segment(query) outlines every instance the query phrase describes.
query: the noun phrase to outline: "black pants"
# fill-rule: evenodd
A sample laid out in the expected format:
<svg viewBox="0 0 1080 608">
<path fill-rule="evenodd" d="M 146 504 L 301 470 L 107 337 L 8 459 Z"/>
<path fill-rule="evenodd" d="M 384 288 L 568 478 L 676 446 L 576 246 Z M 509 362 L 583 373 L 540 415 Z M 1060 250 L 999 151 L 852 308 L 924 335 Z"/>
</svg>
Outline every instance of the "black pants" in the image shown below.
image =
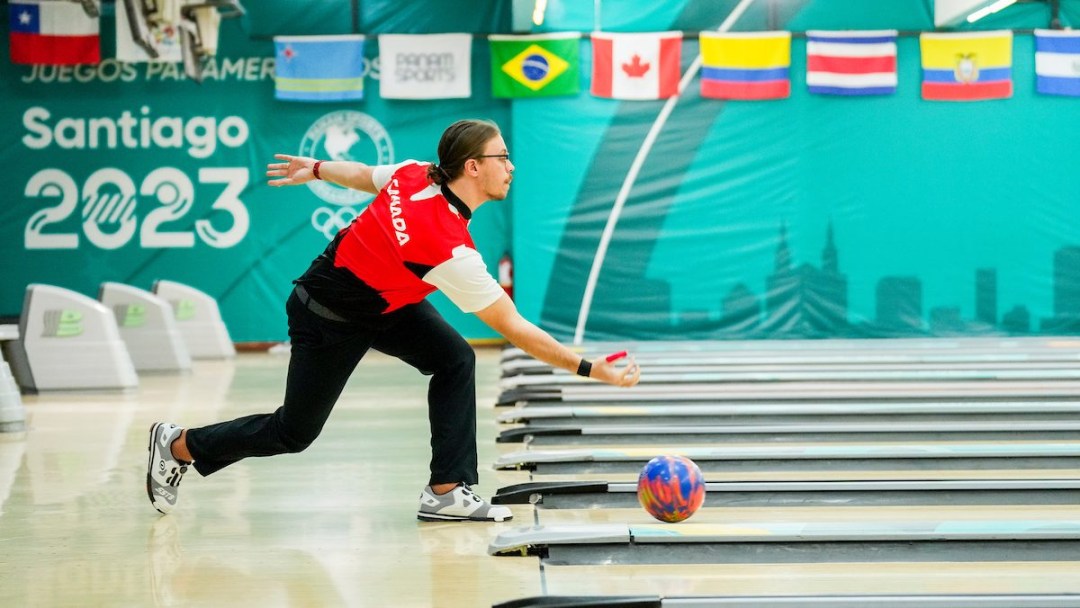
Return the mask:
<svg viewBox="0 0 1080 608">
<path fill-rule="evenodd" d="M 428 405 L 432 450 L 430 483 L 477 482 L 475 376 L 475 354 L 471 346 L 426 301 L 400 309 L 389 315 L 384 327 L 326 320 L 309 310 L 293 292 L 287 302 L 291 354 L 284 404 L 271 414 L 256 414 L 187 431 L 187 445 L 194 459 L 194 468 L 204 477 L 246 457 L 301 452 L 316 439 L 354 369 L 370 347 L 401 359 L 429 376 Z"/>
</svg>

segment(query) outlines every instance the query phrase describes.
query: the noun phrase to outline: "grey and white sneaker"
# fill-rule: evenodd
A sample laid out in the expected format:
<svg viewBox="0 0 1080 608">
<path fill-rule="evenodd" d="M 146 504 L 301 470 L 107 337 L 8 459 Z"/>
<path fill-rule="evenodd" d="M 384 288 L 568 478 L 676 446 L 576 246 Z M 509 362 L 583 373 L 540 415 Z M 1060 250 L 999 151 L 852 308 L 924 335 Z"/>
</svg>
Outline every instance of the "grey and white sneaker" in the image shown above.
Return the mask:
<svg viewBox="0 0 1080 608">
<path fill-rule="evenodd" d="M 180 435 L 183 429 L 173 424 L 158 422 L 150 427 L 149 456 L 146 484 L 148 496 L 155 509 L 164 514 L 168 513 L 175 507 L 178 497 L 178 486 L 190 463 L 181 462 L 172 456 L 171 445 Z"/>
<path fill-rule="evenodd" d="M 435 494 L 429 486 L 425 487 L 420 496 L 418 514 L 418 519 L 424 521 L 479 521 L 500 522 L 512 519 L 512 512 L 506 506 L 494 506 L 475 494 L 467 484 L 462 483 L 451 491 L 441 495 Z"/>
</svg>

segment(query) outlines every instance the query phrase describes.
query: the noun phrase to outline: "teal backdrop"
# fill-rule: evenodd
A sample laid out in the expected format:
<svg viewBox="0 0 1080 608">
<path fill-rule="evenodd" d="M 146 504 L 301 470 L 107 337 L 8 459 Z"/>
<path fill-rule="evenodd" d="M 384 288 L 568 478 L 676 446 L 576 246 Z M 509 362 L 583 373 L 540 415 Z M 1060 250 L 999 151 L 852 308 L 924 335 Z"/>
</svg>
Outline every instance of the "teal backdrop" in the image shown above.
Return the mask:
<svg viewBox="0 0 1080 608">
<path fill-rule="evenodd" d="M 563 339 L 805 338 L 980 334 L 1077 333 L 1080 328 L 1080 175 L 1075 169 L 1080 100 L 1037 95 L 1034 91 L 1034 53 L 1031 32 L 1015 35 L 1012 99 L 986 102 L 948 103 L 922 101 L 918 31 L 934 30 L 932 3 L 915 1 L 863 1 L 756 3 L 731 27 L 732 31 L 900 28 L 898 94 L 871 98 L 831 98 L 805 92 L 805 39 L 793 40 L 790 100 L 731 102 L 701 99 L 694 77 L 662 126 L 615 222 L 591 298 L 586 289 L 605 225 L 636 157 L 666 102 L 624 102 L 592 98 L 530 100 L 513 106 L 513 136 L 519 167 L 514 213 L 515 234 L 517 289 L 520 308 Z M 711 2 L 688 2 L 633 12 L 604 3 L 600 21 L 603 29 L 716 29 L 736 2 L 707 16 Z M 1049 4 L 1024 4 L 975 24 L 984 29 L 1046 27 L 1050 20 Z M 583 28 L 595 22 L 591 7 L 575 4 L 579 11 L 567 17 Z M 684 72 L 698 52 L 695 38 L 682 44 Z M 1061 2 L 1064 24 L 1076 23 L 1077 3 Z M 528 170 L 544 158 L 551 159 L 542 173 Z M 649 28 L 627 16 L 648 18 Z"/>
<path fill-rule="evenodd" d="M 1050 23 L 1048 3 L 1015 4 L 967 29 L 1015 28 L 1012 99 L 953 104 L 921 100 L 918 31 L 934 30 L 930 0 L 758 0 L 731 26 L 734 31 L 793 30 L 791 99 L 762 102 L 701 100 L 696 77 L 671 109 L 617 220 L 585 315 L 586 285 L 614 202 L 665 102 L 623 102 L 590 97 L 591 50 L 587 36 L 582 43 L 582 93 L 575 97 L 508 100 L 491 99 L 487 32 L 683 30 L 683 70 L 697 56 L 696 32 L 720 27 L 737 0 L 607 0 L 600 3 L 549 0 L 543 25 L 528 22 L 533 2 L 408 2 L 246 2 L 247 16 L 223 22 L 219 53 L 202 85 L 186 80 L 177 66 L 124 65 L 113 60 L 113 4 L 104 4 L 101 65 L 71 69 L 14 66 L 0 44 L 0 155 L 8 177 L 0 218 L 4 281 L 0 281 L 0 314 L 18 315 L 27 283 L 51 283 L 95 296 L 101 281 L 119 281 L 148 289 L 157 278 L 185 282 L 217 298 L 234 341 L 285 339 L 284 301 L 293 280 L 325 245 L 328 236 L 367 202 L 343 192 L 269 188 L 262 173 L 274 152 L 303 152 L 375 162 L 433 158 L 438 136 L 448 123 L 463 117 L 489 117 L 502 125 L 517 169 L 510 200 L 483 206 L 471 227 L 491 271 L 505 252 L 513 255 L 516 300 L 523 314 L 563 339 L 765 338 L 1080 333 L 1080 173 L 1076 168 L 1080 100 L 1035 94 L 1032 28 Z M 805 89 L 805 29 L 899 28 L 899 90 L 894 96 L 850 99 L 808 95 Z M 364 101 L 310 105 L 273 99 L 273 34 L 331 34 L 368 33 Z M 377 33 L 474 32 L 471 99 L 424 101 L 383 100 L 379 98 Z M 436 294 L 433 302 L 468 338 L 494 338 L 489 329 Z M 1062 0 L 1060 18 L 1065 26 L 1080 24 L 1080 0 Z"/>
</svg>

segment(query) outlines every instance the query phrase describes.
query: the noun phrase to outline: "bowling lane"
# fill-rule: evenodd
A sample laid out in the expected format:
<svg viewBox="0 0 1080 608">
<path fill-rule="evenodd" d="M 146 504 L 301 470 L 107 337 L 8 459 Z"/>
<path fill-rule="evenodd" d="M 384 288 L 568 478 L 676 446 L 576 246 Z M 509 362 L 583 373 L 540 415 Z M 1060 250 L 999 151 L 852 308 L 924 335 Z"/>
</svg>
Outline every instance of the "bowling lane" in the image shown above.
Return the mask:
<svg viewBox="0 0 1080 608">
<path fill-rule="evenodd" d="M 754 524 L 763 522 L 778 523 L 839 522 L 870 522 L 883 523 L 958 520 L 986 521 L 1005 520 L 1032 520 L 1045 521 L 1080 520 L 1080 505 L 1001 505 L 899 506 L 892 507 L 884 506 L 760 507 L 744 508 L 734 507 L 710 508 L 707 495 L 705 505 L 687 521 L 697 524 Z M 537 510 L 536 521 L 542 525 L 627 523 L 632 524 L 656 524 L 656 520 L 642 509 L 634 508 L 573 509 Z M 674 531 L 682 524 L 668 524 Z"/>
<path fill-rule="evenodd" d="M 871 471 L 790 471 L 714 472 L 706 475 L 707 481 L 796 481 L 861 480 L 914 480 L 969 479 L 1080 479 L 1080 469 L 1072 468 L 1045 470 L 988 469 L 984 470 L 896 469 Z M 537 481 L 567 480 L 582 481 L 636 482 L 639 474 L 628 472 L 564 474 L 548 476 L 516 470 L 517 479 Z"/>
</svg>

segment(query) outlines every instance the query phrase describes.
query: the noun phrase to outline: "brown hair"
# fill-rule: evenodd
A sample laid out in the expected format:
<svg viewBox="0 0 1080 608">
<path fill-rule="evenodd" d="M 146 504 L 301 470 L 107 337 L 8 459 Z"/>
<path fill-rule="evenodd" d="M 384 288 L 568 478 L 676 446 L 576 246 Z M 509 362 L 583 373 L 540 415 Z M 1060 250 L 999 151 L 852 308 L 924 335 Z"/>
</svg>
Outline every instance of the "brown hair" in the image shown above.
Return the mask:
<svg viewBox="0 0 1080 608">
<path fill-rule="evenodd" d="M 458 121 L 448 127 L 442 134 L 437 151 L 439 162 L 428 167 L 427 175 L 436 184 L 446 184 L 462 174 L 466 161 L 483 154 L 486 142 L 500 134 L 499 126 L 488 120 L 477 120 L 470 119 Z"/>
</svg>

